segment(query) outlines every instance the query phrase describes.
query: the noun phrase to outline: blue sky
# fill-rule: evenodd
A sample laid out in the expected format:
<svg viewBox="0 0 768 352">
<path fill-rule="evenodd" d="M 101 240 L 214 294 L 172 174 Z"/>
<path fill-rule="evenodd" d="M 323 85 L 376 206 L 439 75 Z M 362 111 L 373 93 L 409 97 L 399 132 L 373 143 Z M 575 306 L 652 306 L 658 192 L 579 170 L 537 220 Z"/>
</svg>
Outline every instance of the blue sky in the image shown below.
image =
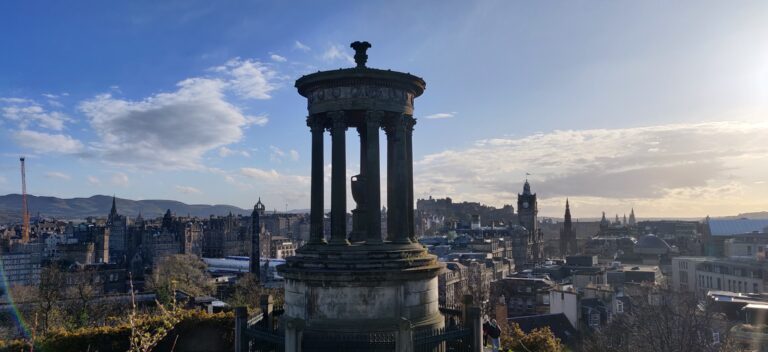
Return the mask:
<svg viewBox="0 0 768 352">
<path fill-rule="evenodd" d="M 292 84 L 305 73 L 351 66 L 351 40 L 371 41 L 369 66 L 411 72 L 427 80 L 426 93 L 416 101 L 417 126 L 414 143 L 416 193 L 498 205 L 513 203 L 527 171 L 541 199 L 541 214 L 559 216 L 569 196 L 575 216 L 594 217 L 601 211 L 622 214 L 634 206 L 639 216 L 687 216 L 722 215 L 768 209 L 768 146 L 764 143 L 768 127 L 768 6 L 765 2 L 649 1 L 359 1 L 355 2 L 271 1 L 153 1 L 109 2 L 8 1 L 0 3 L 0 194 L 19 192 L 18 155 L 27 155 L 29 193 L 69 197 L 111 194 L 134 199 L 175 199 L 192 203 L 225 203 L 249 208 L 260 195 L 272 209 L 308 207 L 309 133 L 304 121 L 307 106 Z M 357 173 L 356 151 L 350 150 L 349 175 Z"/>
</svg>

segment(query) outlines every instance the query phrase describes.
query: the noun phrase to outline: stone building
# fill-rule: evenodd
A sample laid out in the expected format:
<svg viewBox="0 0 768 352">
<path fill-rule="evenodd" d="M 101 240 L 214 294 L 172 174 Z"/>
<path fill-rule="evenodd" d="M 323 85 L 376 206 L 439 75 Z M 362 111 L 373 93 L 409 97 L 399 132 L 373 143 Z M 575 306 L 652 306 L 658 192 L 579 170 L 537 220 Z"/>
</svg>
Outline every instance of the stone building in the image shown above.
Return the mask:
<svg viewBox="0 0 768 352">
<path fill-rule="evenodd" d="M 468 270 L 466 266 L 457 262 L 446 263 L 446 269 L 442 271 L 438 276 L 438 280 L 439 302 L 441 307 L 455 308 L 460 307 L 462 298 L 466 294 L 468 293 L 468 284 L 469 280 L 468 275 Z"/>
<path fill-rule="evenodd" d="M 508 317 L 536 315 L 549 313 L 550 307 L 550 291 L 555 287 L 555 283 L 547 278 L 508 277 L 496 281 L 491 284 L 491 302 L 496 302 L 500 299 L 506 303 Z"/>
<path fill-rule="evenodd" d="M 764 292 L 768 286 L 765 281 L 768 276 L 768 261 L 744 260 L 708 257 L 676 257 L 672 259 L 671 272 L 671 288 L 679 292 L 690 292 L 695 293 L 700 297 L 704 297 L 711 290 L 750 293 L 759 293 Z"/>
</svg>

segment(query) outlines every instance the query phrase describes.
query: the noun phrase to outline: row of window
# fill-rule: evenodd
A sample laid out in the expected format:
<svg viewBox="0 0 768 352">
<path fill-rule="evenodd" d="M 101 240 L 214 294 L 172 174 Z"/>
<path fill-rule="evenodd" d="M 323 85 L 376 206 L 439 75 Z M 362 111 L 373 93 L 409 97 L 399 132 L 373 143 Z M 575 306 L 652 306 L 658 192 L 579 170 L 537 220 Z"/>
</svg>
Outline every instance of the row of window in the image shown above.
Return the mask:
<svg viewBox="0 0 768 352">
<path fill-rule="evenodd" d="M 707 288 L 721 290 L 725 290 L 733 292 L 745 292 L 749 291 L 750 287 L 748 282 L 744 282 L 739 280 L 733 280 L 729 279 L 725 280 L 721 280 L 721 278 L 713 278 L 709 276 L 699 275 L 698 280 L 698 286 L 701 288 Z M 752 289 L 751 287 L 753 293 L 759 293 L 759 287 L 758 283 L 752 283 Z M 682 277 L 688 277 L 682 275 L 681 280 L 682 283 Z"/>
</svg>

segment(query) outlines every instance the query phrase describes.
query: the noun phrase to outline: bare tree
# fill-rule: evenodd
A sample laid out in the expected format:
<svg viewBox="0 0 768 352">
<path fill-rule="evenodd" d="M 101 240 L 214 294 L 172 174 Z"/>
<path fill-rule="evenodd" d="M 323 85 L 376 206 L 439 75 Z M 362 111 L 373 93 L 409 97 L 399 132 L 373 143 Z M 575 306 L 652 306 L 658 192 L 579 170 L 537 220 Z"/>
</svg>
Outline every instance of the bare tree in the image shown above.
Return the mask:
<svg viewBox="0 0 768 352">
<path fill-rule="evenodd" d="M 580 350 L 602 352 L 626 352 L 637 351 L 660 352 L 707 352 L 734 351 L 733 347 L 722 333 L 727 331 L 726 324 L 711 306 L 698 300 L 692 295 L 655 291 L 633 297 L 628 312 L 617 316 L 607 326 L 593 332 L 583 342 Z"/>
</svg>

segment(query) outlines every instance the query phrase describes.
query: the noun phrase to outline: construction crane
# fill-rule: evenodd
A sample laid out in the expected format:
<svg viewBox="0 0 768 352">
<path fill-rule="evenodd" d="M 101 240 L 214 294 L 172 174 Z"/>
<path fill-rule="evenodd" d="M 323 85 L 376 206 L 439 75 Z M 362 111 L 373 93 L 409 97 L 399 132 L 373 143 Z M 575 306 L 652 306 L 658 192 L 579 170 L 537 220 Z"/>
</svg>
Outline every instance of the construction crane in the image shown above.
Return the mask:
<svg viewBox="0 0 768 352">
<path fill-rule="evenodd" d="M 30 218 L 28 208 L 27 196 L 26 185 L 25 162 L 25 157 L 20 157 L 21 169 L 22 193 L 22 210 L 23 214 L 22 237 L 22 243 L 28 243 L 29 239 L 30 223 Z"/>
</svg>

